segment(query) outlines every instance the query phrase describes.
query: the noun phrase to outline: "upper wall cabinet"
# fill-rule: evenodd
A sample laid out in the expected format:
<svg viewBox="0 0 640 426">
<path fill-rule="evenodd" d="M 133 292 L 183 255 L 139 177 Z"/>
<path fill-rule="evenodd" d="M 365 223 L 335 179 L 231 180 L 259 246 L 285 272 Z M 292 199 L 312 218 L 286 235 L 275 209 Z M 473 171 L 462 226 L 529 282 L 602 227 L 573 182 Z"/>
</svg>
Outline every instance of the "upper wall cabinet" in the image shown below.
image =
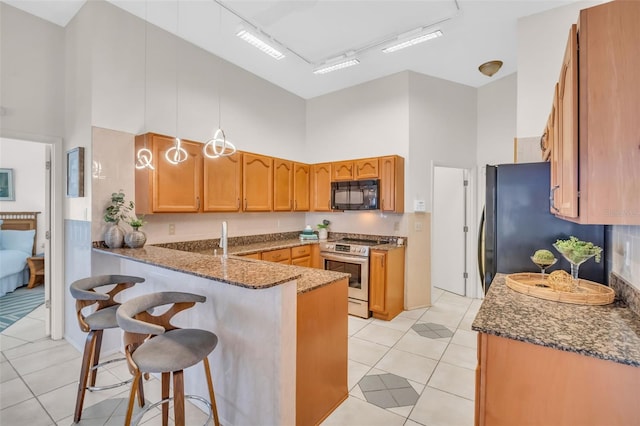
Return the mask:
<svg viewBox="0 0 640 426">
<path fill-rule="evenodd" d="M 166 153 L 174 147 L 175 138 L 152 133 L 143 134 L 135 137 L 135 152 L 144 147 L 151 151 L 154 170 L 144 168 L 135 170 L 135 201 L 137 214 L 188 212 L 197 212 L 201 211 L 203 171 L 203 160 L 201 152 L 202 144 L 183 140 L 181 146 L 187 153 L 186 160 L 178 164 L 171 164 L 166 157 Z"/>
<path fill-rule="evenodd" d="M 332 163 L 320 163 L 311 165 L 311 184 L 310 188 L 311 208 L 312 211 L 331 211 L 331 187 Z"/>
<path fill-rule="evenodd" d="M 563 63 L 558 88 L 558 149 L 550 160 L 557 163 L 557 175 L 560 179 L 553 188 L 553 210 L 559 217 L 585 224 L 640 224 L 640 122 L 640 57 L 637 53 L 640 42 L 640 1 L 614 1 L 580 11 L 576 34 L 572 31 Z"/>
<path fill-rule="evenodd" d="M 380 210 L 389 212 L 404 213 L 404 158 L 399 156 L 393 155 L 394 156 L 379 157 L 380 181 L 379 195 L 380 201 Z"/>
<path fill-rule="evenodd" d="M 293 162 L 276 158 L 273 161 L 273 169 L 274 173 L 273 178 L 273 194 L 274 198 L 273 209 L 275 211 L 291 211 L 293 206 L 293 201 L 292 197 L 293 191 Z"/>
<path fill-rule="evenodd" d="M 237 212 L 241 211 L 242 186 L 242 152 L 237 152 L 230 156 L 214 158 L 214 159 L 204 157 L 204 186 L 203 211 L 208 212 Z"/>
<path fill-rule="evenodd" d="M 247 153 L 243 153 L 243 211 L 256 212 L 260 212 L 271 211 L 273 206 L 273 158 L 261 155 Z"/>
<path fill-rule="evenodd" d="M 310 211 L 310 191 L 311 167 L 307 164 L 297 163 L 293 163 L 294 176 L 293 189 L 293 211 Z"/>
<path fill-rule="evenodd" d="M 379 176 L 378 170 L 379 164 L 377 156 L 376 158 L 369 158 L 356 160 L 336 162 L 332 163 L 332 174 L 331 181 L 363 180 L 368 179 L 377 179 Z"/>
</svg>

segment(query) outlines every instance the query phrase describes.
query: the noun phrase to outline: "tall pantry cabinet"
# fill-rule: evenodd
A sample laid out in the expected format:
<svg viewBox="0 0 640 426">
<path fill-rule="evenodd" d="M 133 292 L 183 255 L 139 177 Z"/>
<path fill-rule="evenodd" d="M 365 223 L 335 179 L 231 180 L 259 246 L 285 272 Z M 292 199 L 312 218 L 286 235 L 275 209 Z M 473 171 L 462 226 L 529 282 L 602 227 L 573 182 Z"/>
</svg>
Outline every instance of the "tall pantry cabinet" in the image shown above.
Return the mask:
<svg viewBox="0 0 640 426">
<path fill-rule="evenodd" d="M 577 26 L 572 26 L 559 80 L 558 95 L 558 148 L 552 151 L 552 162 L 557 163 L 557 177 L 551 187 L 552 212 L 562 218 L 585 224 L 619 224 L 640 225 L 640 111 L 640 2 L 634 1 L 616 0 L 611 2 L 581 10 Z"/>
</svg>

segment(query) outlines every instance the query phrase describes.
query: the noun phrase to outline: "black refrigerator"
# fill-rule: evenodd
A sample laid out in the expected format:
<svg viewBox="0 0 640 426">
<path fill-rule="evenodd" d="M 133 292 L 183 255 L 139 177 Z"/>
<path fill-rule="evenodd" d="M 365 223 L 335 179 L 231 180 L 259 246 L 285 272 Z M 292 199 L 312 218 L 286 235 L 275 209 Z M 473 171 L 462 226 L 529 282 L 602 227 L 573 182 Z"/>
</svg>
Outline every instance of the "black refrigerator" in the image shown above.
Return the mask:
<svg viewBox="0 0 640 426">
<path fill-rule="evenodd" d="M 529 259 L 537 249 L 546 249 L 552 252 L 558 260 L 547 272 L 560 269 L 570 272 L 570 264 L 551 245 L 558 239 L 566 239 L 571 235 L 604 248 L 600 263 L 596 263 L 593 258 L 580 265 L 579 277 L 599 283 L 606 284 L 605 260 L 605 236 L 606 230 L 604 225 L 581 225 L 557 218 L 550 213 L 550 162 L 509 164 L 486 167 L 486 197 L 484 217 L 484 244 L 479 243 L 479 260 L 485 294 L 496 273 L 540 272 L 539 268 Z M 484 253 L 484 269 L 481 261 Z"/>
</svg>

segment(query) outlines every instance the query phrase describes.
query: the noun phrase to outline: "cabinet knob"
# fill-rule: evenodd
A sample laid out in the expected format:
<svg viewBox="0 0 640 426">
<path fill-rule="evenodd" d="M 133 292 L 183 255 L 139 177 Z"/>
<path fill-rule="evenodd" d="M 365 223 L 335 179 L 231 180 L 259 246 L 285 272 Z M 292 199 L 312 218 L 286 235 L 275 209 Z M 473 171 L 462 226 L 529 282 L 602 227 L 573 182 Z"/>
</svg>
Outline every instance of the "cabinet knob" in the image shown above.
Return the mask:
<svg viewBox="0 0 640 426">
<path fill-rule="evenodd" d="M 247 200 L 245 197 L 244 202 L 244 208 L 246 211 L 247 207 Z"/>
<path fill-rule="evenodd" d="M 196 210 L 200 210 L 200 197 L 196 197 Z"/>
</svg>

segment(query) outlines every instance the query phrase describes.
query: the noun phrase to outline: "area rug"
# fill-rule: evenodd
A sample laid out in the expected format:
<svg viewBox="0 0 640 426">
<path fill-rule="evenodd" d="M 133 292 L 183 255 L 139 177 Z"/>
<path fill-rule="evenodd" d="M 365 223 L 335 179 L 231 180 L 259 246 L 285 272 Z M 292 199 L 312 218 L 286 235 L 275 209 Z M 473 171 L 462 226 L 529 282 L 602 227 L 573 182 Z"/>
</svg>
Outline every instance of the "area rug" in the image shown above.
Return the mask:
<svg viewBox="0 0 640 426">
<path fill-rule="evenodd" d="M 18 320 L 29 314 L 36 308 L 44 303 L 44 286 L 39 286 L 29 289 L 25 286 L 19 288 L 12 292 L 0 297 L 0 332 L 1 332 Z"/>
</svg>

